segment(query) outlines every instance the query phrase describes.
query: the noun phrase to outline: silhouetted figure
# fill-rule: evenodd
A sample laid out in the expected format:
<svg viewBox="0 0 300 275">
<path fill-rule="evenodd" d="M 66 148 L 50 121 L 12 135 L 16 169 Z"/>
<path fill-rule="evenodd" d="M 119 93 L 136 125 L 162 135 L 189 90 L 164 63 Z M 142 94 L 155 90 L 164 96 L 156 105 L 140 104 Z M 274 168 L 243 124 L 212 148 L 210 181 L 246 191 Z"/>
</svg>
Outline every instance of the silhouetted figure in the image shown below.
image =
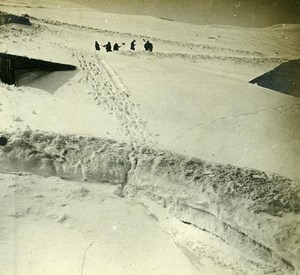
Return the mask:
<svg viewBox="0 0 300 275">
<path fill-rule="evenodd" d="M 144 44 L 144 47 L 145 51 L 149 51 L 152 52 L 153 50 L 153 44 L 148 41 Z"/>
<path fill-rule="evenodd" d="M 153 44 L 149 42 L 149 51 L 152 52 L 153 50 Z"/>
<path fill-rule="evenodd" d="M 112 52 L 112 47 L 110 42 L 109 42 L 105 45 L 102 46 L 106 48 L 106 52 Z"/>
<path fill-rule="evenodd" d="M 133 40 L 131 43 L 130 49 L 134 51 L 135 51 L 135 49 L 136 43 L 135 45 L 136 40 Z"/>
<path fill-rule="evenodd" d="M 95 42 L 95 50 L 100 51 L 100 46 L 98 42 L 96 40 Z"/>
<path fill-rule="evenodd" d="M 123 45 L 125 45 L 125 43 L 121 43 L 123 44 L 121 45 L 118 45 L 116 42 L 113 47 L 114 52 L 115 51 L 119 51 L 119 50 L 122 46 Z"/>
<path fill-rule="evenodd" d="M 8 143 L 8 139 L 4 136 L 0 136 L 0 146 L 4 146 Z"/>
</svg>

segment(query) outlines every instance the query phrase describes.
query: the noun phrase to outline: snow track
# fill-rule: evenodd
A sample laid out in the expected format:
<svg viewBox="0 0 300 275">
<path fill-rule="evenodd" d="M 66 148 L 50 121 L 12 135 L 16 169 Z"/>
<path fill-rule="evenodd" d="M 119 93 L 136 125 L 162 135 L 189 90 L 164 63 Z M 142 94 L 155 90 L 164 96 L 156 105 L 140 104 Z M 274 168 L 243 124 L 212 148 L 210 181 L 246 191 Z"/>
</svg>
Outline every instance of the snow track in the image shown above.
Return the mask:
<svg viewBox="0 0 300 275">
<path fill-rule="evenodd" d="M 152 138 L 152 135 L 145 126 L 147 122 L 140 117 L 137 106 L 130 98 L 130 92 L 128 89 L 119 77 L 113 70 L 102 58 L 95 54 L 85 53 L 77 51 L 65 46 L 59 45 L 55 45 L 62 48 L 69 54 L 75 57 L 83 74 L 79 82 L 87 84 L 92 88 L 88 93 L 99 107 L 100 108 L 104 108 L 108 111 L 110 115 L 114 115 L 120 123 L 120 127 L 124 134 L 129 137 L 133 146 L 141 146 L 154 147 L 155 143 Z"/>
<path fill-rule="evenodd" d="M 253 116 L 262 114 L 267 113 L 277 112 L 280 113 L 284 112 L 285 113 L 299 113 L 300 111 L 300 104 L 296 104 L 294 105 L 284 106 L 280 106 L 275 108 L 262 110 L 255 112 L 251 112 L 245 113 L 235 116 L 222 117 L 205 123 L 201 123 L 194 126 L 187 130 L 190 131 L 198 127 L 206 126 L 212 124 L 226 121 L 231 120 L 238 120 L 245 117 L 246 116 Z"/>
<path fill-rule="evenodd" d="M 174 58 L 180 59 L 186 61 L 194 63 L 201 63 L 204 61 L 218 61 L 231 62 L 235 64 L 252 64 L 256 66 L 261 66 L 267 64 L 280 64 L 284 62 L 288 61 L 288 59 L 275 57 L 257 57 L 226 55 L 204 54 L 188 54 L 176 52 L 168 53 L 156 52 L 151 55 L 155 58 L 160 59 L 170 59 L 174 60 Z M 139 58 L 142 57 L 147 56 L 147 53 L 143 52 L 134 53 L 130 51 L 123 51 L 119 53 L 122 55 Z"/>
<path fill-rule="evenodd" d="M 127 90 L 122 82 L 110 67 L 96 55 L 89 57 L 82 54 L 78 54 L 77 57 L 79 61 L 81 68 L 86 74 L 85 80 L 91 85 L 94 91 L 91 95 L 92 95 L 97 105 L 104 106 L 110 110 L 118 119 L 120 121 L 121 127 L 125 134 L 131 138 L 133 145 L 145 145 L 153 147 L 155 142 L 151 139 L 151 135 L 145 127 L 146 122 L 141 119 L 139 115 L 135 104 L 130 99 L 129 91 Z"/>
</svg>

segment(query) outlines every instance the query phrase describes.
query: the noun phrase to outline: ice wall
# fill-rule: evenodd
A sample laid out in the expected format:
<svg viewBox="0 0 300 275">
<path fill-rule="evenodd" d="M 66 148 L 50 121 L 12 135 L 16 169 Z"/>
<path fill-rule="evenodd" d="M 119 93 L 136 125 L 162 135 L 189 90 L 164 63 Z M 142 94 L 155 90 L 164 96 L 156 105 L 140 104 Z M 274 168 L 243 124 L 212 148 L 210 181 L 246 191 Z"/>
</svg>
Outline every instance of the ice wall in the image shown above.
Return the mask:
<svg viewBox="0 0 300 275">
<path fill-rule="evenodd" d="M 81 181 L 100 182 L 107 182 L 113 184 L 124 184 L 127 180 L 127 174 L 130 169 L 129 154 L 132 148 L 126 144 L 121 144 L 111 140 L 86 137 L 72 136 L 63 136 L 49 133 L 26 131 L 28 132 L 20 132 L 12 134 L 4 134 L 9 140 L 7 145 L 2 147 L 0 158 L 0 166 L 2 170 L 15 171 L 25 171 L 44 176 L 57 176 L 65 179 Z"/>
<path fill-rule="evenodd" d="M 180 220 L 217 235 L 229 244 L 243 250 L 248 254 L 258 256 L 268 262 L 274 262 L 283 261 L 299 270 L 300 248 L 300 190 L 299 185 L 291 180 L 275 174 L 270 174 L 257 170 L 207 162 L 199 159 L 186 157 L 168 152 L 141 151 L 138 157 L 138 161 L 133 173 L 124 189 L 125 196 L 130 197 L 146 196 L 159 203 L 170 211 Z"/>
<path fill-rule="evenodd" d="M 217 164 L 164 151 L 153 150 L 149 148 L 134 148 L 126 144 L 105 139 L 75 136 L 63 136 L 51 133 L 26 131 L 8 134 L 2 134 L 9 139 L 5 146 L 0 146 L 0 164 L 1 170 L 15 171 L 26 171 L 45 176 L 57 176 L 67 179 L 94 182 L 106 182 L 119 185 L 122 191 L 122 195 L 135 198 L 145 196 L 157 202 L 174 214 L 178 219 L 218 236 L 231 245 L 244 250 L 249 254 L 258 255 L 266 261 L 280 265 L 289 275 L 294 269 L 299 273 L 300 251 L 300 191 L 299 184 L 281 176 L 251 169 Z"/>
</svg>

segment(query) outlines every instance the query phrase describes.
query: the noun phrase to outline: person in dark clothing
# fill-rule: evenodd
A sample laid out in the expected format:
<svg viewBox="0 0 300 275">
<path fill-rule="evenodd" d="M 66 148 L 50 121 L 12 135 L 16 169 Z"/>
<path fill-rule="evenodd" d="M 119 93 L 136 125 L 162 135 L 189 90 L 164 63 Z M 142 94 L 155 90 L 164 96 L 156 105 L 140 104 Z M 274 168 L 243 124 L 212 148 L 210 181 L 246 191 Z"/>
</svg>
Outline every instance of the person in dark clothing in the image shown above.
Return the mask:
<svg viewBox="0 0 300 275">
<path fill-rule="evenodd" d="M 145 42 L 144 47 L 145 51 L 149 51 L 152 52 L 153 50 L 153 44 L 148 41 L 146 41 L 146 44 Z"/>
<path fill-rule="evenodd" d="M 136 40 L 133 40 L 131 43 L 130 49 L 134 51 L 135 49 L 136 43 L 135 45 Z"/>
<path fill-rule="evenodd" d="M 100 50 L 100 46 L 98 42 L 96 40 L 95 43 L 95 50 L 99 51 Z"/>
<path fill-rule="evenodd" d="M 123 44 L 124 46 L 125 44 L 126 43 L 122 43 L 122 45 L 118 45 L 116 42 L 113 47 L 114 52 L 115 51 L 119 51 L 119 50 Z"/>
<path fill-rule="evenodd" d="M 112 47 L 110 42 L 109 42 L 105 45 L 102 46 L 106 48 L 106 52 L 112 52 Z"/>
<path fill-rule="evenodd" d="M 8 142 L 8 138 L 4 136 L 0 136 L 0 146 L 5 146 Z"/>
<path fill-rule="evenodd" d="M 149 47 L 148 49 L 149 45 L 149 43 L 148 45 L 149 41 L 146 41 L 146 43 L 144 45 L 145 52 L 146 51 L 148 51 Z M 144 41 L 145 42 L 145 39 Z"/>
</svg>

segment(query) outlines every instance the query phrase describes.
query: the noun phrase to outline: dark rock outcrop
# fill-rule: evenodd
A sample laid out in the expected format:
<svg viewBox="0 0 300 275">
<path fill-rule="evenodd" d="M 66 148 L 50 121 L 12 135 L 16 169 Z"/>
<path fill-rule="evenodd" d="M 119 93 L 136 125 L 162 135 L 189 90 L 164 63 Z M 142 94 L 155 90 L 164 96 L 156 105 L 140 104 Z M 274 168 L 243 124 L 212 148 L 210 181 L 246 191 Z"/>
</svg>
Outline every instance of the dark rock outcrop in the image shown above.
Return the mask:
<svg viewBox="0 0 300 275">
<path fill-rule="evenodd" d="M 16 73 L 22 73 L 30 71 L 38 70 L 50 72 L 55 71 L 74 70 L 77 68 L 72 65 L 53 62 L 37 59 L 29 58 L 25 56 L 21 56 L 4 53 L 0 53 L 0 79 L 2 82 L 10 85 L 15 84 L 15 77 Z"/>
<path fill-rule="evenodd" d="M 300 97 L 300 61 L 298 58 L 297 60 L 293 60 L 283 63 L 277 67 L 270 71 L 250 81 L 249 83 L 256 84 L 263 87 L 279 92 L 296 97 Z"/>
<path fill-rule="evenodd" d="M 6 13 L 0 12 L 0 25 L 3 24 L 9 24 L 11 23 L 24 25 L 31 26 L 31 23 L 28 17 L 24 15 L 25 16 L 20 16 Z"/>
</svg>

